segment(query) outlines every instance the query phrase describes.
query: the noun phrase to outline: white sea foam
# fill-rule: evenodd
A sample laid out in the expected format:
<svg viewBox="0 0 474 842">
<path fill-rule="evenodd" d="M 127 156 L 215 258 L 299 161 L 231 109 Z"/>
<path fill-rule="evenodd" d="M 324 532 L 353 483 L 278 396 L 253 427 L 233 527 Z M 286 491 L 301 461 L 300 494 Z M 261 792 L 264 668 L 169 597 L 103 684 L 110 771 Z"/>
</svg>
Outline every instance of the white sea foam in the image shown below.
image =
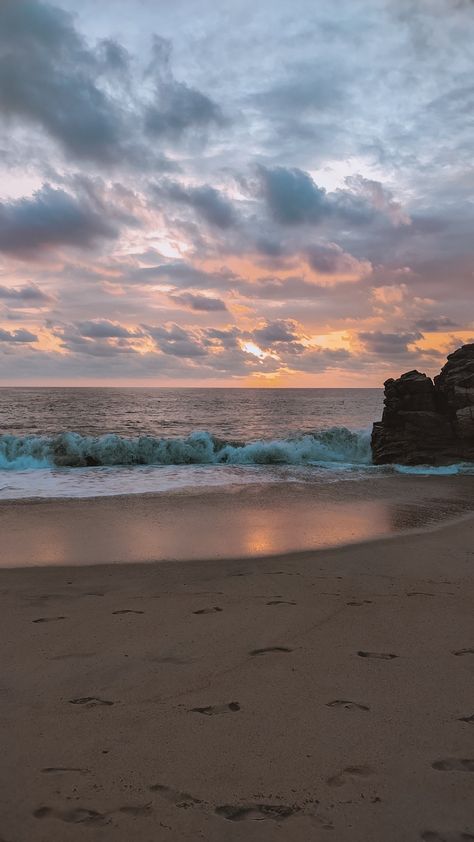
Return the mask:
<svg viewBox="0 0 474 842">
<path fill-rule="evenodd" d="M 395 473 L 425 475 L 453 475 L 474 472 L 474 464 L 439 466 L 374 466 L 371 461 L 370 432 L 352 432 L 345 428 L 332 428 L 324 431 L 288 438 L 240 443 L 223 441 L 206 432 L 195 432 L 186 437 L 160 438 L 148 436 L 129 438 L 111 434 L 95 437 L 69 433 L 52 436 L 0 436 L 0 499 L 14 499 L 38 497 L 90 497 L 142 493 L 166 493 L 172 491 L 192 491 L 218 487 L 223 489 L 252 484 L 261 485 L 271 483 L 335 483 L 347 480 L 366 480 L 374 476 L 389 476 Z"/>
<path fill-rule="evenodd" d="M 440 466 L 418 465 L 412 466 L 398 465 L 396 464 L 392 466 L 393 470 L 398 473 L 413 475 L 440 476 L 448 476 L 464 474 L 474 474 L 474 463 L 456 463 L 454 464 Z"/>
</svg>

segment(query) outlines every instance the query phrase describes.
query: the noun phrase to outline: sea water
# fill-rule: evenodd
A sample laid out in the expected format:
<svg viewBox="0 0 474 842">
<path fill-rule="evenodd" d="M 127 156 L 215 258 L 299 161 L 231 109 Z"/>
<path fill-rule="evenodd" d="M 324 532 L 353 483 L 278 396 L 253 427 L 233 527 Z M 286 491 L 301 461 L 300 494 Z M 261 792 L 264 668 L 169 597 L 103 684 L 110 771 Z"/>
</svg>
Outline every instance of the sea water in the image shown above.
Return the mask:
<svg viewBox="0 0 474 842">
<path fill-rule="evenodd" d="M 180 490 L 289 482 L 330 483 L 350 478 L 363 480 L 388 469 L 377 469 L 371 464 L 370 433 L 372 422 L 382 416 L 383 394 L 380 389 L 330 389 L 72 388 L 4 388 L 0 390 L 0 499 L 39 497 L 86 497 L 142 493 L 163 493 Z M 448 473 L 469 471 L 469 466 L 448 466 Z M 428 473 L 429 469 L 421 467 L 408 470 Z"/>
</svg>

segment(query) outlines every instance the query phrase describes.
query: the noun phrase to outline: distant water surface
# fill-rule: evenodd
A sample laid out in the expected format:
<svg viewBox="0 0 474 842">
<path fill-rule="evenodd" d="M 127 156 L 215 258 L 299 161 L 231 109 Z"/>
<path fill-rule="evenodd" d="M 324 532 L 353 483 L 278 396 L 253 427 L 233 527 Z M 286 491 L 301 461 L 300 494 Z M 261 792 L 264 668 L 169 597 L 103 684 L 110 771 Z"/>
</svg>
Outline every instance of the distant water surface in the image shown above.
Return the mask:
<svg viewBox="0 0 474 842">
<path fill-rule="evenodd" d="M 346 427 L 352 430 L 366 429 L 380 417 L 383 400 L 382 389 L 245 389 L 157 388 L 153 389 L 113 388 L 20 388 L 0 388 L 0 432 L 15 435 L 52 435 L 73 431 L 85 436 L 102 436 L 109 433 L 125 436 L 185 436 L 197 430 L 206 431 L 220 438 L 249 441 L 259 439 L 283 438 L 333 427 Z"/>
</svg>

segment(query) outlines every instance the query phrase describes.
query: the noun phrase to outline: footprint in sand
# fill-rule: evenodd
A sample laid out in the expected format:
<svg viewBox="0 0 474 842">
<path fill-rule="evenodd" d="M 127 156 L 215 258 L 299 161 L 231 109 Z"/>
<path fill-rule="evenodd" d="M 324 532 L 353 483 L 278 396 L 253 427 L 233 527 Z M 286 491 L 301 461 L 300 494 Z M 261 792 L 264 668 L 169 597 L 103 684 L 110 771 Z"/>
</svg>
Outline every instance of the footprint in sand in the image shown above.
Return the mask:
<svg viewBox="0 0 474 842">
<path fill-rule="evenodd" d="M 158 793 L 161 797 L 180 808 L 186 808 L 203 804 L 204 802 L 200 799 L 196 798 L 188 793 L 176 790 L 165 785 L 157 783 L 149 786 L 149 791 Z"/>
<path fill-rule="evenodd" d="M 121 610 L 117 610 L 112 612 L 113 615 L 138 614 L 143 614 L 146 612 L 139 610 L 127 609 L 123 609 Z"/>
<path fill-rule="evenodd" d="M 34 817 L 40 819 L 51 817 L 57 818 L 65 822 L 70 823 L 89 825 L 104 825 L 110 823 L 109 815 L 87 808 L 78 807 L 70 810 L 58 811 L 44 805 L 33 812 Z"/>
<path fill-rule="evenodd" d="M 366 658 L 378 659 L 387 660 L 391 660 L 400 656 L 390 653 L 381 653 L 362 651 L 358 651 L 357 654 L 359 657 Z"/>
<path fill-rule="evenodd" d="M 248 820 L 271 820 L 279 822 L 287 819 L 299 812 L 300 808 L 282 805 L 264 804 L 253 804 L 249 805 L 224 805 L 216 807 L 215 814 L 229 821 L 238 822 Z"/>
<path fill-rule="evenodd" d="M 463 648 L 465 649 L 456 650 L 452 652 L 453 655 L 458 656 L 470 655 L 474 655 L 474 648 Z"/>
<path fill-rule="evenodd" d="M 210 608 L 206 608 L 194 611 L 192 613 L 196 615 L 205 615 L 214 613 L 218 613 L 223 611 L 223 609 L 217 606 Z"/>
<path fill-rule="evenodd" d="M 129 815 L 136 816 L 144 816 L 149 815 L 153 812 L 152 801 L 144 805 L 126 805 L 119 808 L 119 812 Z"/>
<path fill-rule="evenodd" d="M 114 702 L 109 700 L 104 700 L 98 697 L 80 697 L 78 698 L 69 700 L 69 704 L 80 705 L 84 705 L 88 707 L 101 706 L 110 706 L 114 704 Z"/>
<path fill-rule="evenodd" d="M 192 712 L 196 712 L 208 716 L 218 715 L 227 713 L 232 712 L 238 712 L 241 708 L 239 702 L 232 702 L 230 703 L 212 706 L 200 707 L 195 707 L 189 710 Z"/>
<path fill-rule="evenodd" d="M 350 766 L 343 769 L 342 771 L 326 780 L 327 784 L 332 787 L 339 787 L 344 785 L 350 778 L 369 777 L 374 771 L 368 766 Z"/>
<path fill-rule="evenodd" d="M 146 660 L 148 660 L 151 662 L 161 664 L 184 665 L 194 663 L 196 659 L 192 658 L 186 658 L 177 656 L 173 656 L 149 655 L 151 656 L 146 656 Z"/>
<path fill-rule="evenodd" d="M 46 623 L 64 620 L 67 618 L 64 616 L 56 616 L 54 617 L 43 617 L 36 619 L 31 622 L 35 623 Z"/>
<path fill-rule="evenodd" d="M 89 769 L 74 767 L 46 767 L 40 770 L 42 773 L 51 774 L 76 773 L 83 774 L 89 774 L 90 770 Z"/>
<path fill-rule="evenodd" d="M 102 826 L 110 823 L 113 812 L 119 812 L 127 815 L 136 816 L 143 816 L 150 815 L 153 811 L 152 803 L 150 802 L 144 805 L 125 805 L 110 813 L 101 813 L 95 810 L 87 808 L 79 807 L 68 810 L 55 810 L 46 806 L 40 807 L 33 812 L 33 816 L 38 819 L 51 818 L 56 818 L 67 823 Z"/>
<path fill-rule="evenodd" d="M 432 768 L 439 771 L 449 771 L 470 772 L 474 772 L 474 759 L 452 758 L 436 760 L 432 765 Z"/>
<path fill-rule="evenodd" d="M 369 711 L 371 707 L 348 700 L 335 700 L 330 702 L 326 703 L 326 706 L 331 707 L 342 707 L 347 710 L 354 710 Z"/>
<path fill-rule="evenodd" d="M 266 654 L 277 653 L 291 653 L 293 650 L 287 647 L 275 646 L 274 647 L 270 647 L 255 649 L 250 652 L 250 656 L 257 656 Z"/>
<path fill-rule="evenodd" d="M 420 838 L 425 842 L 470 842 L 470 840 L 474 840 L 474 833 L 466 832 L 447 832 L 425 831 L 420 834 Z"/>
<path fill-rule="evenodd" d="M 297 605 L 297 603 L 293 601 L 279 600 L 271 600 L 266 603 L 266 605 L 270 606 L 279 605 Z"/>
<path fill-rule="evenodd" d="M 350 601 L 346 603 L 347 606 L 351 606 L 358 607 L 362 606 L 365 604 L 372 604 L 372 600 L 364 600 L 360 601 Z"/>
</svg>

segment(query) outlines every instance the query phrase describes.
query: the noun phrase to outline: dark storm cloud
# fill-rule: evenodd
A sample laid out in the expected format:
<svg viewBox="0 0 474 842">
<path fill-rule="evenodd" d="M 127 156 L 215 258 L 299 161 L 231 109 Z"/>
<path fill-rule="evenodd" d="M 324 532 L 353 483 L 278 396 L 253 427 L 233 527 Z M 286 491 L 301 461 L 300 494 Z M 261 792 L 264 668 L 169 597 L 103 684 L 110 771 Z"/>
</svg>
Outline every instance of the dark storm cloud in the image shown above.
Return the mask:
<svg viewBox="0 0 474 842">
<path fill-rule="evenodd" d="M 45 293 L 34 283 L 31 283 L 16 287 L 8 287 L 0 284 L 0 300 L 13 301 L 17 307 L 23 304 L 29 306 L 40 306 L 51 302 L 51 297 Z"/>
<path fill-rule="evenodd" d="M 63 190 L 45 185 L 31 197 L 0 203 L 0 251 L 22 258 L 31 258 L 40 251 L 52 246 L 67 245 L 81 247 L 92 247 L 101 239 L 114 239 L 118 234 L 118 229 L 85 200 L 80 200 Z"/>
<path fill-rule="evenodd" d="M 0 342 L 5 343 L 16 343 L 23 344 L 36 342 L 38 337 L 30 331 L 23 329 L 19 329 L 12 331 L 8 331 L 0 328 Z"/>
<path fill-rule="evenodd" d="M 226 229 L 236 224 L 237 216 L 232 203 L 222 195 L 220 191 L 208 185 L 204 185 L 196 187 L 185 186 L 176 181 L 166 180 L 161 183 L 153 186 L 153 191 L 158 197 L 168 199 L 172 202 L 188 206 L 192 208 L 208 223 L 221 229 Z"/>
<path fill-rule="evenodd" d="M 423 334 L 418 331 L 410 333 L 387 333 L 379 331 L 371 332 L 360 332 L 358 336 L 360 340 L 365 346 L 368 351 L 375 354 L 389 357 L 391 356 L 402 355 L 409 352 L 408 346 L 423 338 Z"/>
<path fill-rule="evenodd" d="M 172 302 L 190 309 L 190 310 L 204 312 L 210 312 L 227 311 L 227 307 L 225 303 L 222 299 L 207 296 L 198 294 L 188 293 L 183 293 L 176 295 L 169 295 L 170 299 Z"/>
<path fill-rule="evenodd" d="M 213 125 L 223 125 L 225 121 L 220 107 L 206 94 L 175 79 L 171 71 L 171 43 L 165 39 L 155 36 L 153 44 L 153 56 L 148 73 L 153 77 L 155 85 L 155 102 L 149 105 L 145 113 L 145 127 L 150 135 L 172 141 L 178 140 L 189 131 L 202 131 Z"/>
</svg>

